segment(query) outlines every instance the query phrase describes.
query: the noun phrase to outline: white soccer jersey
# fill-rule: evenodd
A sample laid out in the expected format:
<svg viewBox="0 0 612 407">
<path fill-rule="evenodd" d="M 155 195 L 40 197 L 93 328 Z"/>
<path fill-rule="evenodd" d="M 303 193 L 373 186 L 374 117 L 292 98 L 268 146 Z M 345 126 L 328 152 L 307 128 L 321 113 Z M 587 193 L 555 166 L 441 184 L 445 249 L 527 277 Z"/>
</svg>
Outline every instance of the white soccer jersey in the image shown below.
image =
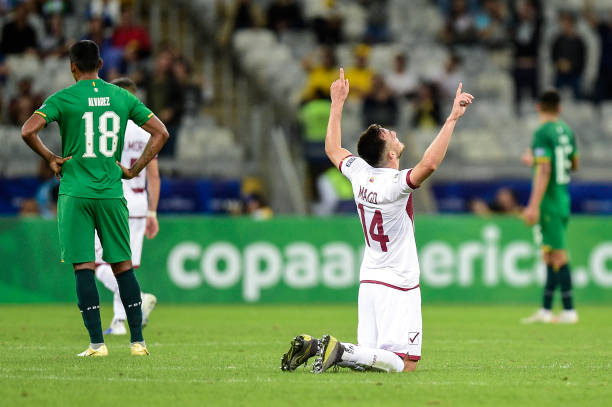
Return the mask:
<svg viewBox="0 0 612 407">
<path fill-rule="evenodd" d="M 411 184 L 409 177 L 411 170 L 398 170 L 387 168 L 374 168 L 358 157 L 349 156 L 340 163 L 339 169 L 351 182 L 358 213 L 365 237 L 365 250 L 360 272 L 360 281 L 381 283 L 403 289 L 415 288 L 419 285 L 420 271 L 414 234 L 412 202 L 412 192 L 416 187 Z"/>
<path fill-rule="evenodd" d="M 148 209 L 148 200 L 146 190 L 146 169 L 143 169 L 138 176 L 128 180 L 123 180 L 123 185 L 124 195 L 126 199 L 130 217 L 145 217 Z M 138 126 L 132 121 L 128 120 L 125 133 L 124 143 L 121 160 L 122 165 L 127 168 L 130 168 L 142 154 L 150 137 L 150 134 Z"/>
</svg>

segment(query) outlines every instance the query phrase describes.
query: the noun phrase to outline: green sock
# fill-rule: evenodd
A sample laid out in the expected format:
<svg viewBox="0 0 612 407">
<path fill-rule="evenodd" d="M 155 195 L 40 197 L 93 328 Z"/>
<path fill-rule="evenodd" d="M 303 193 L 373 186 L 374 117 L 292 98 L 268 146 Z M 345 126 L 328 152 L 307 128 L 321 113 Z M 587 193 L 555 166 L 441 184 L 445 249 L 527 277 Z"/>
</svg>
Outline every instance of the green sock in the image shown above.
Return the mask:
<svg viewBox="0 0 612 407">
<path fill-rule="evenodd" d="M 104 343 L 99 307 L 99 297 L 96 285 L 95 286 L 94 270 L 88 269 L 75 270 L 76 289 L 78 300 L 78 306 L 81 312 L 85 327 L 87 328 L 90 338 L 90 343 Z"/>
<path fill-rule="evenodd" d="M 570 268 L 568 263 L 564 264 L 566 265 L 561 266 L 558 273 L 560 278 L 561 292 L 563 307 L 565 310 L 569 310 L 573 309 L 573 301 L 571 276 L 570 272 Z"/>
<path fill-rule="evenodd" d="M 142 326 L 141 293 L 139 285 L 132 268 L 127 271 L 116 275 L 116 279 L 118 284 L 120 296 L 125 310 L 131 335 L 131 342 L 140 342 L 144 341 L 142 333 Z"/>
</svg>

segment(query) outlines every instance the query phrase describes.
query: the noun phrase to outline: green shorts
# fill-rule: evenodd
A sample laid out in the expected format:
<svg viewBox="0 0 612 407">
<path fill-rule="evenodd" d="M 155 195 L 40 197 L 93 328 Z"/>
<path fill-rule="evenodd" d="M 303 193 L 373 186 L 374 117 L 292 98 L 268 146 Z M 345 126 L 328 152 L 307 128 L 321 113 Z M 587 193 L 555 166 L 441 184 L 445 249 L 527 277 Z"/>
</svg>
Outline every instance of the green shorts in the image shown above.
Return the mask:
<svg viewBox="0 0 612 407">
<path fill-rule="evenodd" d="M 567 250 L 567 239 L 566 235 L 568 222 L 568 217 L 549 213 L 542 213 L 540 217 L 540 224 L 542 240 L 542 247 L 545 251 L 556 250 Z"/>
<path fill-rule="evenodd" d="M 58 199 L 58 227 L 62 262 L 73 263 L 95 262 L 95 235 L 93 231 L 97 231 L 103 248 L 103 260 L 110 264 L 130 260 L 131 256 L 129 226 L 129 215 L 125 198 L 91 199 L 60 195 Z"/>
</svg>

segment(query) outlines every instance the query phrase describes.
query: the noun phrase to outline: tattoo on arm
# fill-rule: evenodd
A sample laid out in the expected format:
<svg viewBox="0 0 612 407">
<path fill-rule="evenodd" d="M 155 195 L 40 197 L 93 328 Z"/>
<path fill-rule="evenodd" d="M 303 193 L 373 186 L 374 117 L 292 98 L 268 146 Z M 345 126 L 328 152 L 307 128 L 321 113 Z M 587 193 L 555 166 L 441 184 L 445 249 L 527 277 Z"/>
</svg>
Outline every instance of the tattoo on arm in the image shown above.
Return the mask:
<svg viewBox="0 0 612 407">
<path fill-rule="evenodd" d="M 140 173 L 146 166 L 155 156 L 155 152 L 153 146 L 153 137 L 151 137 L 148 142 L 142 154 L 134 164 L 131 169 L 136 175 Z"/>
</svg>

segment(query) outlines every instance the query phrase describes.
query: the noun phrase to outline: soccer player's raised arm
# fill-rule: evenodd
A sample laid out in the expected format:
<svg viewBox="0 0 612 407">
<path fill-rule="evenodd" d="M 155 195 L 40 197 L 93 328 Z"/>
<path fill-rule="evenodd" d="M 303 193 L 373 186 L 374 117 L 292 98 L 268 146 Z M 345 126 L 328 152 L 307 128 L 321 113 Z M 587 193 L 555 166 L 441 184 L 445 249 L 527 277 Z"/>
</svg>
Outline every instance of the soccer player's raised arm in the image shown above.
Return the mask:
<svg viewBox="0 0 612 407">
<path fill-rule="evenodd" d="M 347 150 L 341 147 L 341 122 L 343 106 L 349 92 L 349 85 L 348 80 L 344 78 L 344 73 L 343 68 L 340 68 L 340 77 L 332 83 L 330 90 L 331 98 L 331 104 L 330 113 L 325 141 L 325 150 L 326 154 L 336 168 L 342 160 L 352 154 Z"/>
<path fill-rule="evenodd" d="M 118 161 L 117 163 L 121 168 L 123 172 L 123 178 L 128 179 L 135 178 L 159 152 L 169 138 L 169 134 L 164 124 L 153 114 L 150 119 L 145 122 L 141 127 L 150 134 L 150 138 L 142 154 L 130 169 L 124 168 Z"/>
<path fill-rule="evenodd" d="M 61 173 L 61 168 L 64 163 L 72 157 L 61 158 L 63 157 L 58 156 L 48 149 L 40 139 L 38 133 L 46 126 L 46 120 L 39 114 L 34 113 L 22 126 L 21 133 L 22 138 L 27 145 L 34 151 L 47 161 L 48 164 L 58 179 Z"/>
<path fill-rule="evenodd" d="M 462 92 L 462 82 L 458 87 L 451 112 L 445 123 L 437 136 L 426 150 L 421 160 L 412 170 L 410 174 L 410 180 L 412 184 L 418 187 L 436 170 L 444 158 L 457 120 L 464 114 L 469 104 L 471 104 L 474 98 L 471 94 Z"/>
</svg>

